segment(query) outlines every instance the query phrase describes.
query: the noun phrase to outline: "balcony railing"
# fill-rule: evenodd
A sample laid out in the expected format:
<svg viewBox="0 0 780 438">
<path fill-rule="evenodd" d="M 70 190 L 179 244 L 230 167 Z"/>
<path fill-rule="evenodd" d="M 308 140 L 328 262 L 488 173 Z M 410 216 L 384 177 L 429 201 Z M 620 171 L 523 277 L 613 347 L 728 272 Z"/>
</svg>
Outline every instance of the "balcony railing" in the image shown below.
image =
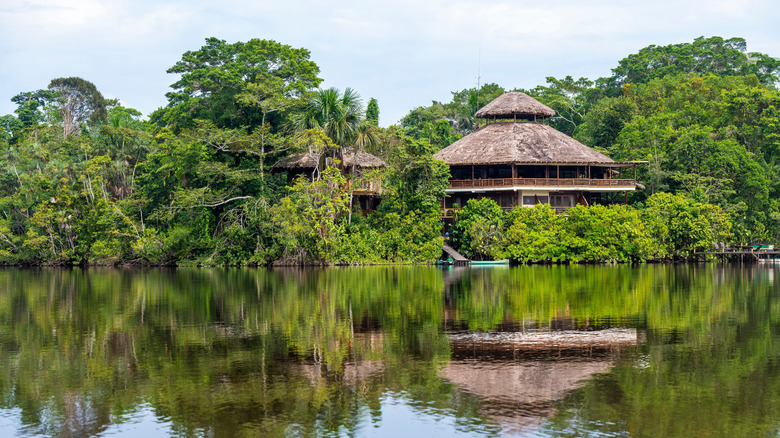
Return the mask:
<svg viewBox="0 0 780 438">
<path fill-rule="evenodd" d="M 634 188 L 636 183 L 635 179 L 597 179 L 575 178 L 570 179 L 562 178 L 497 178 L 493 179 L 480 179 L 450 180 L 450 188 L 455 189 L 467 189 L 513 187 L 521 186 L 542 187 L 592 187 L 596 188 L 603 187 L 628 188 Z"/>
<path fill-rule="evenodd" d="M 359 181 L 348 181 L 347 186 L 347 190 L 352 190 L 354 194 L 358 195 L 363 194 L 379 194 L 382 190 L 381 181 L 370 181 L 363 180 Z"/>
<path fill-rule="evenodd" d="M 441 213 L 440 216 L 443 218 L 454 218 L 456 214 L 461 208 L 459 206 L 458 208 L 452 207 L 446 207 L 448 208 L 444 208 L 440 209 Z M 515 208 L 516 208 L 516 206 L 512 206 L 510 207 L 500 207 L 505 211 L 510 211 Z"/>
<path fill-rule="evenodd" d="M 440 217 L 446 219 L 455 217 L 460 208 L 448 207 L 440 209 Z M 551 206 L 555 213 L 560 214 L 564 213 L 574 207 L 568 206 L 564 207 L 562 206 Z M 512 207 L 500 207 L 505 211 L 509 211 L 515 208 L 517 208 L 520 206 L 514 206 Z M 529 205 L 525 207 L 530 207 Z"/>
</svg>

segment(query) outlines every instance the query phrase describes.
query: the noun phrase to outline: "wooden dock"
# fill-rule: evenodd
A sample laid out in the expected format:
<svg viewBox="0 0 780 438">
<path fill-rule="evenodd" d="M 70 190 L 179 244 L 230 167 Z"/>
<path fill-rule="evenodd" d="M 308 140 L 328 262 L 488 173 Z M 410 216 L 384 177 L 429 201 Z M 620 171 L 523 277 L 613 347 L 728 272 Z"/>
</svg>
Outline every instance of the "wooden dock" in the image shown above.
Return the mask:
<svg viewBox="0 0 780 438">
<path fill-rule="evenodd" d="M 756 261 L 767 260 L 780 260 L 780 251 L 774 249 L 768 250 L 763 249 L 757 250 L 748 246 L 726 247 L 725 246 L 714 251 L 695 252 L 694 255 L 711 255 L 720 256 L 724 258 L 731 257 L 739 257 L 744 259 L 747 255 L 747 259 Z"/>
<path fill-rule="evenodd" d="M 467 264 L 471 261 L 466 258 L 448 245 L 444 244 L 442 250 L 451 257 L 456 265 L 463 265 Z"/>
</svg>

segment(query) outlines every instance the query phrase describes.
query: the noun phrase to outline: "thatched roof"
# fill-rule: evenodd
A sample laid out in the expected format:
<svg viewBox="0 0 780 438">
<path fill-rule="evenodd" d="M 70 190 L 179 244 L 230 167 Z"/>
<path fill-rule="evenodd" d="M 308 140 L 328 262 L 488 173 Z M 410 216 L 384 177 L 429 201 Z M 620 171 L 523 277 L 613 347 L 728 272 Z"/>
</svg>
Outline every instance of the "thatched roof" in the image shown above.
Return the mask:
<svg viewBox="0 0 780 438">
<path fill-rule="evenodd" d="M 507 361 L 477 360 L 452 361 L 439 371 L 439 375 L 469 392 L 478 395 L 488 402 L 507 402 L 524 405 L 537 405 L 563 398 L 568 392 L 582 386 L 585 380 L 592 378 L 594 374 L 607 372 L 613 365 L 613 360 L 600 359 L 583 361 Z"/>
<path fill-rule="evenodd" d="M 385 167 L 386 163 L 380 158 L 367 152 L 350 149 L 346 149 L 343 156 L 344 160 L 343 165 L 346 167 L 354 166 L 360 168 L 372 168 Z M 285 169 L 308 168 L 316 168 L 319 156 L 314 153 L 303 153 L 286 157 L 278 162 L 274 167 Z"/>
<path fill-rule="evenodd" d="M 481 118 L 493 118 L 502 119 L 523 118 L 530 119 L 551 117 L 555 114 L 554 110 L 522 92 L 508 92 L 498 97 L 476 112 L 476 117 Z"/>
<path fill-rule="evenodd" d="M 479 414 L 490 418 L 499 425 L 505 434 L 536 435 L 544 417 L 552 416 L 555 412 L 553 402 L 564 398 L 568 393 L 583 386 L 598 374 L 609 372 L 615 361 L 603 359 L 570 361 L 554 360 L 498 360 L 477 356 L 472 359 L 451 361 L 442 369 L 438 371 L 439 376 L 454 384 L 462 391 L 479 396 L 481 400 Z"/>
<path fill-rule="evenodd" d="M 547 125 L 531 122 L 520 123 L 510 122 L 487 124 L 438 152 L 434 157 L 450 165 L 493 164 L 538 164 L 545 163 L 556 164 L 575 163 L 584 164 L 615 163 L 612 159 L 592 149 Z"/>
</svg>

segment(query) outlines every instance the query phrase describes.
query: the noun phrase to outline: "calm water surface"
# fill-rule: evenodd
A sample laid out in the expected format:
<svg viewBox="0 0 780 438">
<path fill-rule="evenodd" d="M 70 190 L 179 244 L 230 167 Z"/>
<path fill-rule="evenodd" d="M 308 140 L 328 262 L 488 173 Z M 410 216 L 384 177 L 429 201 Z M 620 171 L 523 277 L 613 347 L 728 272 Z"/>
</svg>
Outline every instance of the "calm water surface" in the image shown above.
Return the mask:
<svg viewBox="0 0 780 438">
<path fill-rule="evenodd" d="M 297 436 L 443 436 L 617 437 L 778 436 L 780 427 L 780 265 L 599 266 L 442 269 L 423 267 L 381 267 L 319 270 L 209 269 L 149 270 L 0 270 L 0 436 L 213 437 Z"/>
</svg>

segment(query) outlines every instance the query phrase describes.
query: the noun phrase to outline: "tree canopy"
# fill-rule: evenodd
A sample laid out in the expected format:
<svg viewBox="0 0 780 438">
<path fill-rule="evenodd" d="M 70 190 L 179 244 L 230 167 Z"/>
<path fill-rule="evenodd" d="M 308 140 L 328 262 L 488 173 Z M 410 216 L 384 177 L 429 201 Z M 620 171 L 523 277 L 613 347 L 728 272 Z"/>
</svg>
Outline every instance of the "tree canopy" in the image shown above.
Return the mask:
<svg viewBox="0 0 780 438">
<path fill-rule="evenodd" d="M 55 99 L 60 112 L 60 116 L 62 121 L 63 137 L 67 137 L 71 135 L 77 135 L 80 131 L 79 123 L 86 122 L 96 123 L 104 121 L 107 115 L 106 108 L 106 101 L 93 83 L 78 77 L 55 78 L 49 83 L 48 89 L 56 93 Z"/>
<path fill-rule="evenodd" d="M 217 126 L 226 128 L 251 127 L 261 125 L 268 110 L 264 112 L 262 106 L 250 104 L 246 97 L 260 94 L 262 102 L 274 96 L 278 99 L 297 99 L 321 83 L 318 65 L 310 60 L 310 52 L 306 49 L 293 47 L 270 40 L 252 39 L 246 42 L 229 43 L 213 37 L 206 39 L 206 44 L 198 50 L 185 52 L 180 60 L 166 72 L 181 75 L 180 79 L 171 85 L 174 91 L 167 93 L 168 107 L 157 111 L 151 118 L 157 123 L 179 129 L 192 126 L 194 119 L 209 120 Z M 276 127 L 281 120 L 276 117 Z"/>
</svg>

